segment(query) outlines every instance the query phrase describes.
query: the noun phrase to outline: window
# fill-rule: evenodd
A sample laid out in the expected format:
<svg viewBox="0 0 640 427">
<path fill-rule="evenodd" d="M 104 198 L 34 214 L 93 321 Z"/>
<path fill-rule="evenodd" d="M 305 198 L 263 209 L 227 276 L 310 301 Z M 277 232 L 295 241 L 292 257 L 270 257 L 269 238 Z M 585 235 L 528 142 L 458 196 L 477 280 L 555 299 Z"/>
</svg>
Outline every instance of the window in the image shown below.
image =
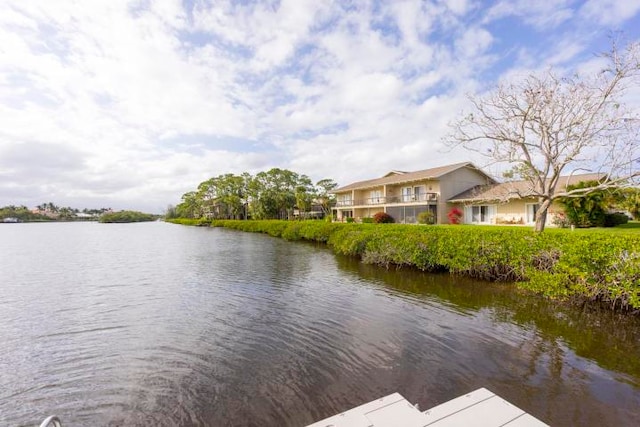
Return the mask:
<svg viewBox="0 0 640 427">
<path fill-rule="evenodd" d="M 415 188 L 414 186 L 414 200 L 416 201 L 420 201 L 421 199 L 421 187 L 416 186 Z"/>
<path fill-rule="evenodd" d="M 343 206 L 348 206 L 352 205 L 352 199 L 351 195 L 340 195 L 338 199 L 338 205 Z"/>
<path fill-rule="evenodd" d="M 537 216 L 537 215 L 539 208 L 539 204 L 526 204 L 526 219 L 527 223 L 535 223 Z"/>
<path fill-rule="evenodd" d="M 410 187 L 404 187 L 402 190 L 402 201 L 405 202 L 410 202 L 412 198 L 412 188 Z"/>
<path fill-rule="evenodd" d="M 420 201 L 422 197 L 423 198 L 422 194 L 424 194 L 424 186 L 417 186 L 413 187 L 402 187 L 402 202 Z"/>
<path fill-rule="evenodd" d="M 380 190 L 374 190 L 370 192 L 370 196 L 369 203 L 372 204 L 377 204 L 382 203 L 382 191 Z"/>
<path fill-rule="evenodd" d="M 468 223 L 484 224 L 488 223 L 492 223 L 495 216 L 497 210 L 496 206 L 492 205 L 476 205 L 465 207 L 465 222 Z"/>
</svg>

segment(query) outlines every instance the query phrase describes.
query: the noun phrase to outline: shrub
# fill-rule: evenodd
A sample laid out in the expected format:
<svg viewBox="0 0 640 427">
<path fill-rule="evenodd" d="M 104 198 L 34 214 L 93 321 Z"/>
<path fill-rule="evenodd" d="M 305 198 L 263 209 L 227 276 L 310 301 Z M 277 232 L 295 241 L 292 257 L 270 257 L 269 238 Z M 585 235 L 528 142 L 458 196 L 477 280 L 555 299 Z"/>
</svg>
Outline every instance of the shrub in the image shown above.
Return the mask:
<svg viewBox="0 0 640 427">
<path fill-rule="evenodd" d="M 166 218 L 165 221 L 166 222 L 177 224 L 193 226 L 199 226 L 210 225 L 210 220 L 208 220 L 201 218 Z"/>
<path fill-rule="evenodd" d="M 461 212 L 460 209 L 454 207 L 450 210 L 448 214 L 447 214 L 449 221 L 450 224 L 460 224 L 463 216 L 462 210 Z"/>
<path fill-rule="evenodd" d="M 157 217 L 153 215 L 136 211 L 122 211 L 118 212 L 104 213 L 99 219 L 99 222 L 104 223 L 122 223 L 139 222 L 143 222 L 154 221 Z"/>
<path fill-rule="evenodd" d="M 425 211 L 418 214 L 417 219 L 418 223 L 423 224 L 427 224 L 431 225 L 435 224 L 435 215 L 432 211 L 428 210 L 430 211 Z"/>
<path fill-rule="evenodd" d="M 565 228 L 569 227 L 570 223 L 569 219 L 567 217 L 563 212 L 558 212 L 560 213 L 555 214 L 552 219 L 552 224 L 560 228 Z"/>
<path fill-rule="evenodd" d="M 562 197 L 558 199 L 559 203 L 563 205 L 565 213 L 571 224 L 577 227 L 586 228 L 595 226 L 600 227 L 605 225 L 605 212 L 607 201 L 607 194 L 601 190 L 591 192 L 579 197 Z M 597 181 L 584 181 L 576 184 L 567 186 L 567 191 L 577 189 L 586 188 L 599 185 Z"/>
<path fill-rule="evenodd" d="M 373 217 L 373 221 L 376 223 L 392 223 L 394 222 L 394 218 L 388 214 L 384 212 L 377 212 Z"/>
<path fill-rule="evenodd" d="M 609 213 L 605 214 L 604 221 L 604 227 L 613 227 L 624 224 L 628 223 L 629 218 L 626 214 L 622 213 Z"/>
<path fill-rule="evenodd" d="M 362 223 L 374 223 L 374 219 L 370 217 L 366 217 L 362 218 Z"/>
<path fill-rule="evenodd" d="M 347 223 L 354 223 L 355 219 L 352 217 L 347 217 L 346 220 Z"/>
</svg>

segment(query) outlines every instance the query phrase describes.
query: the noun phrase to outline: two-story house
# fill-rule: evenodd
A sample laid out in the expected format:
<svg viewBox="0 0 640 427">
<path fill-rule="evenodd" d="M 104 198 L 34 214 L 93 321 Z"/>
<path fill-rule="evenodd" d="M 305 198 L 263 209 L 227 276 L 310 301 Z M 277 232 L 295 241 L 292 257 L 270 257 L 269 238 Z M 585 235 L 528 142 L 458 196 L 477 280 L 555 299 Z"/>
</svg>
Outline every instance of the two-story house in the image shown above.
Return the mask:
<svg viewBox="0 0 640 427">
<path fill-rule="evenodd" d="M 412 172 L 392 171 L 379 178 L 357 182 L 332 190 L 336 197 L 336 204 L 334 211 L 337 221 L 343 221 L 349 217 L 359 219 L 371 217 L 378 212 L 385 212 L 391 216 L 399 223 L 417 223 L 417 217 L 421 212 L 430 211 L 434 214 L 436 223 L 448 223 L 447 203 L 450 198 L 472 188 L 485 185 L 494 184 L 495 180 L 469 162 L 454 164 Z"/>
</svg>

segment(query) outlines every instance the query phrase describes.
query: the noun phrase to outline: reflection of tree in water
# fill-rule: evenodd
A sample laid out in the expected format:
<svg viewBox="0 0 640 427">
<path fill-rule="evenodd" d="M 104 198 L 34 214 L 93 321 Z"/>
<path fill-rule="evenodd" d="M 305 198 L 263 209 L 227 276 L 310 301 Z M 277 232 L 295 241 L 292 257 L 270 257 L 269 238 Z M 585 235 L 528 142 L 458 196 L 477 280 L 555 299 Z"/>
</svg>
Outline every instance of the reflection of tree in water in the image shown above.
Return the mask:
<svg viewBox="0 0 640 427">
<path fill-rule="evenodd" d="M 512 284 L 487 283 L 446 274 L 430 274 L 408 269 L 387 269 L 365 264 L 354 258 L 337 257 L 339 267 L 383 286 L 386 291 L 396 296 L 444 305 L 451 310 L 476 319 L 488 327 L 486 340 L 473 338 L 473 334 L 483 334 L 482 328 L 471 332 L 466 348 L 452 349 L 450 359 L 456 363 L 442 362 L 449 371 L 463 363 L 468 372 L 446 372 L 441 375 L 431 367 L 428 381 L 451 390 L 452 395 L 459 394 L 460 387 L 488 387 L 518 406 L 532 411 L 541 419 L 560 425 L 618 425 L 623 420 L 638 420 L 640 397 L 636 391 L 640 384 L 640 320 L 606 311 L 588 311 L 547 300 L 520 290 Z M 408 338 L 405 342 L 408 363 L 415 363 L 417 373 L 421 368 L 410 355 L 414 347 Z M 458 339 L 468 332 L 453 324 Z M 591 365 L 591 361 L 613 372 L 603 371 Z M 426 396 L 435 393 L 428 389 Z"/>
<path fill-rule="evenodd" d="M 361 263 L 357 258 L 341 257 L 337 258 L 340 269 L 354 272 L 370 280 L 381 282 L 392 292 L 420 298 L 435 298 L 461 312 L 489 309 L 496 322 L 515 324 L 527 329 L 535 329 L 543 347 L 549 343 L 561 343 L 580 356 L 594 361 L 601 367 L 629 375 L 628 381 L 640 386 L 640 319 L 597 309 L 585 310 L 549 300 L 518 289 L 512 284 L 484 282 L 448 274 L 431 274 L 409 269 L 386 269 Z M 563 354 L 558 350 L 557 355 Z"/>
</svg>

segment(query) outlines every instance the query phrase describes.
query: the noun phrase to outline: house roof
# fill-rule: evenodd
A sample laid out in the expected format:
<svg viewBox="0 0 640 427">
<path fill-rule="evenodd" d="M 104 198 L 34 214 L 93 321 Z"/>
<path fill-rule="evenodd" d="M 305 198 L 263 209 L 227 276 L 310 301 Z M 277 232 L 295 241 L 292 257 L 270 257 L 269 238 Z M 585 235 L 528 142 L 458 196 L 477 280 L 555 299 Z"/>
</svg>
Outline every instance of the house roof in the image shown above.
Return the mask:
<svg viewBox="0 0 640 427">
<path fill-rule="evenodd" d="M 394 170 L 384 175 L 383 177 L 369 180 L 355 182 L 333 190 L 332 193 L 337 193 L 351 190 L 364 189 L 382 185 L 406 183 L 429 179 L 439 179 L 447 174 L 462 168 L 471 168 L 486 176 L 490 181 L 494 181 L 491 177 L 476 167 L 470 162 L 464 162 L 411 172 L 398 171 Z"/>
<path fill-rule="evenodd" d="M 470 202 L 493 201 L 506 201 L 512 199 L 531 197 L 535 196 L 531 183 L 528 181 L 514 181 L 483 186 L 477 186 L 455 196 L 448 201 L 451 202 Z M 565 176 L 560 177 L 559 184 L 563 189 L 570 185 L 574 185 L 583 181 L 596 181 L 603 178 L 605 174 L 594 173 L 589 174 L 584 174 Z"/>
</svg>

